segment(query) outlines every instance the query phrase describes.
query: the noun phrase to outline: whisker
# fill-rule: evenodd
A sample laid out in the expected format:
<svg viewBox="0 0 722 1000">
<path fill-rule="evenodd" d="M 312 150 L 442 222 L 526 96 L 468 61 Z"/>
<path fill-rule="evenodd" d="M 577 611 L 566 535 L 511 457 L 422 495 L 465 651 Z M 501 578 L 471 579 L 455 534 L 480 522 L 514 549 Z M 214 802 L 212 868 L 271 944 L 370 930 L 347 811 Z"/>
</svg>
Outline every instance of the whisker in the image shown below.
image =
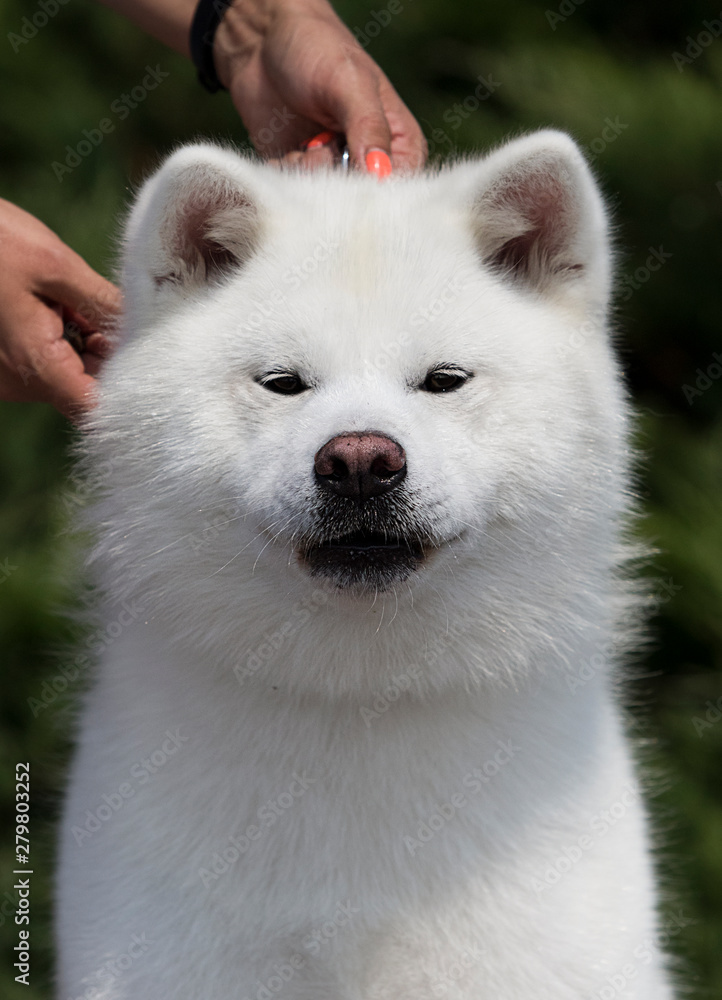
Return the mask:
<svg viewBox="0 0 722 1000">
<path fill-rule="evenodd" d="M 385 600 L 382 604 L 382 611 L 380 620 L 376 630 L 376 634 L 378 634 L 380 630 L 383 623 L 385 612 Z M 375 591 L 374 604 L 378 593 L 378 588 L 376 586 Z"/>
<path fill-rule="evenodd" d="M 229 560 L 210 575 L 209 579 L 216 575 L 223 570 L 257 540 L 263 536 L 267 531 L 272 529 L 279 521 L 275 521 L 267 528 L 262 528 L 237 552 Z M 273 539 L 269 539 L 268 545 Z"/>
<path fill-rule="evenodd" d="M 281 533 L 293 520 L 293 518 L 299 515 L 295 514 L 288 519 L 275 535 L 272 535 L 267 541 L 258 554 L 254 562 L 251 572 L 252 576 L 254 574 L 258 562 L 268 546 L 275 542 Z M 270 531 L 274 525 L 265 530 Z"/>
</svg>

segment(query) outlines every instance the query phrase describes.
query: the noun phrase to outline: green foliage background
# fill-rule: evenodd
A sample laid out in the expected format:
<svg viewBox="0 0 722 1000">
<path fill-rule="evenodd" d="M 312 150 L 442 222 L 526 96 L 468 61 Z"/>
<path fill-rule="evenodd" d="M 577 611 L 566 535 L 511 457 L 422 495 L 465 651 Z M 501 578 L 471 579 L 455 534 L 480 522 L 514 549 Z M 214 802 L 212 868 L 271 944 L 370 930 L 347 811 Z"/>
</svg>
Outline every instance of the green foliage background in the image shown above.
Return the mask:
<svg viewBox="0 0 722 1000">
<path fill-rule="evenodd" d="M 641 411 L 640 441 L 648 456 L 640 487 L 648 515 L 640 530 L 658 546 L 654 643 L 632 715 L 652 764 L 662 777 L 651 806 L 665 837 L 660 861 L 672 893 L 664 913 L 683 915 L 683 929 L 671 924 L 671 945 L 685 960 L 686 978 L 697 997 L 722 997 L 722 803 L 720 793 L 722 727 L 710 707 L 722 697 L 722 380 L 719 366 L 700 380 L 722 348 L 719 320 L 722 194 L 720 103 L 722 37 L 688 48 L 721 10 L 697 0 L 683 5 L 635 0 L 597 4 L 565 0 L 558 6 L 500 0 L 401 0 L 403 9 L 367 45 L 426 129 L 433 158 L 486 147 L 515 132 L 549 125 L 569 130 L 587 150 L 617 216 L 620 347 L 630 386 Z M 0 194 L 36 214 L 103 273 L 113 276 L 117 228 L 134 187 L 173 145 L 200 136 L 247 140 L 226 94 L 208 96 L 197 84 L 191 67 L 115 14 L 83 0 L 67 0 L 26 45 L 11 40 L 40 6 L 7 0 L 0 13 Z M 60 417 L 45 406 L 4 404 L 0 406 L 0 646 L 3 662 L 0 728 L 0 786 L 2 824 L 0 902 L 1 992 L 8 1000 L 49 998 L 52 963 L 49 924 L 52 830 L 67 752 L 67 715 L 60 698 L 34 716 L 27 699 L 42 698 L 43 682 L 57 674 L 55 651 L 69 633 L 55 609 L 71 600 L 77 579 L 70 546 L 61 535 L 69 511 L 62 501 L 71 431 Z M 14 907 L 11 837 L 14 762 L 31 762 L 33 781 L 33 975 L 30 989 L 13 982 Z M 107 116 L 116 128 L 60 183 L 51 167 Z M 170 74 L 123 122 L 109 111 L 113 101 L 140 83 L 149 64 Z M 369 38 L 384 1 L 339 0 L 337 8 L 347 24 Z M 653 247 L 672 255 L 657 272 L 641 272 Z M 479 78 L 494 81 L 493 94 L 473 107 Z M 672 57 L 689 49 L 689 65 Z"/>
</svg>

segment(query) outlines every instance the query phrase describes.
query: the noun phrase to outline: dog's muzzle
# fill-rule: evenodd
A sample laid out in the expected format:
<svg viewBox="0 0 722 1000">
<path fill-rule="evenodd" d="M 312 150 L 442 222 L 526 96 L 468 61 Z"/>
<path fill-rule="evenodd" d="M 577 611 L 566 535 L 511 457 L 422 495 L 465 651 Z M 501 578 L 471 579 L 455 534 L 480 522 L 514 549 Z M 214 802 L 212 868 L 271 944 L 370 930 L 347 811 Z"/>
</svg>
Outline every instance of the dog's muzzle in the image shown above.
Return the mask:
<svg viewBox="0 0 722 1000">
<path fill-rule="evenodd" d="M 402 487 L 407 475 L 406 454 L 399 443 L 377 431 L 343 433 L 329 440 L 315 455 L 314 473 L 319 502 L 317 508 L 318 529 L 304 541 L 299 550 L 301 562 L 314 576 L 327 578 L 341 589 L 386 590 L 408 578 L 424 561 L 429 540 L 414 525 Z"/>
</svg>

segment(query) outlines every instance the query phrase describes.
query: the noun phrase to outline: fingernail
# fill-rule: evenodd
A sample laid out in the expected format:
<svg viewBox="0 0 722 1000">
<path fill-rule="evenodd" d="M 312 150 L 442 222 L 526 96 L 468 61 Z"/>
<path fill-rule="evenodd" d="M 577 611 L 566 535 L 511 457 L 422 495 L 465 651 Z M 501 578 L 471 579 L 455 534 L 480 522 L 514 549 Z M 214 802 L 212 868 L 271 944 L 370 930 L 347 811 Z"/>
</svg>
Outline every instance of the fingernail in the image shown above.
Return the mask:
<svg viewBox="0 0 722 1000">
<path fill-rule="evenodd" d="M 378 179 L 384 178 L 391 174 L 392 170 L 392 165 L 389 156 L 384 150 L 378 149 L 370 149 L 365 156 L 365 162 L 366 168 L 369 173 L 375 174 Z"/>
<path fill-rule="evenodd" d="M 302 150 L 306 151 L 316 149 L 328 145 L 333 142 L 335 137 L 333 132 L 329 131 L 323 131 L 310 139 L 302 143 L 301 146 Z"/>
</svg>

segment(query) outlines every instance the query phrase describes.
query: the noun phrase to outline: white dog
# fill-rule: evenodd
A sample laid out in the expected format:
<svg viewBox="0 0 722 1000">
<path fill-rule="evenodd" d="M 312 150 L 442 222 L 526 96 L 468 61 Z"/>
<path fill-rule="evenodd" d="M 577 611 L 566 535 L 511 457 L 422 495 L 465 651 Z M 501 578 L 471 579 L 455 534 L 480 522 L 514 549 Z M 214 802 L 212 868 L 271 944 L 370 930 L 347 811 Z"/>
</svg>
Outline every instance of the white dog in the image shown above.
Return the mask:
<svg viewBox="0 0 722 1000">
<path fill-rule="evenodd" d="M 127 226 L 124 277 L 127 311 L 121 346 L 103 374 L 100 404 L 86 431 L 84 464 L 99 487 L 89 515 L 98 540 L 91 560 L 101 595 L 100 665 L 85 704 L 63 826 L 58 894 L 59 1000 L 432 1000 L 670 1000 L 668 974 L 657 946 L 656 901 L 646 816 L 618 705 L 616 670 L 638 630 L 638 603 L 624 571 L 633 549 L 623 540 L 629 515 L 627 405 L 606 328 L 611 263 L 604 206 L 579 151 L 566 135 L 546 131 L 512 142 L 482 160 L 381 183 L 362 175 L 281 173 L 210 145 L 182 149 L 143 187 Z"/>
</svg>

